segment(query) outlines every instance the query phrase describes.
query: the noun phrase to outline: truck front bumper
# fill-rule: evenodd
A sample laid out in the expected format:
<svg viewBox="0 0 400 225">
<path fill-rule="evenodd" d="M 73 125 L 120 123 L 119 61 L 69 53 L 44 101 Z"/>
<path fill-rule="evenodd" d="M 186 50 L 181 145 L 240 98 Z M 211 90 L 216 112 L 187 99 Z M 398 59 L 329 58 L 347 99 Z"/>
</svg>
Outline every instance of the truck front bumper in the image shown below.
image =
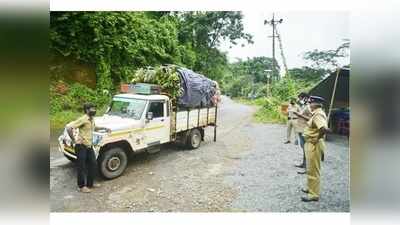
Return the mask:
<svg viewBox="0 0 400 225">
<path fill-rule="evenodd" d="M 61 140 L 59 143 L 58 150 L 65 155 L 75 159 L 77 159 L 77 157 L 75 153 L 75 151 L 73 147 L 65 146 L 64 143 L 63 144 Z"/>
</svg>

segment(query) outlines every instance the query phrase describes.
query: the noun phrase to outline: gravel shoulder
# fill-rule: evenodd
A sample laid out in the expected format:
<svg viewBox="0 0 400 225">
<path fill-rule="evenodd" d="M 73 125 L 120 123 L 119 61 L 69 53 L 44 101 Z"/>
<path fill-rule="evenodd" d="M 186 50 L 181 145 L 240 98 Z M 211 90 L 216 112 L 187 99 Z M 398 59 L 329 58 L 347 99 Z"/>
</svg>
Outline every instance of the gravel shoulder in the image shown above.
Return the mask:
<svg viewBox="0 0 400 225">
<path fill-rule="evenodd" d="M 347 138 L 339 136 L 333 136 L 326 142 L 327 146 L 325 156 L 325 160 L 322 164 L 321 173 L 321 196 L 319 202 L 305 203 L 299 199 L 303 195 L 300 189 L 306 186 L 306 175 L 301 175 L 297 174 L 298 169 L 293 165 L 300 163 L 302 158 L 302 151 L 297 145 L 291 144 L 283 144 L 286 130 L 286 125 L 266 124 L 254 124 L 254 123 L 245 127 L 245 132 L 249 134 L 252 145 L 250 150 L 251 154 L 246 155 L 240 162 L 238 167 L 233 174 L 234 175 L 227 178 L 233 186 L 235 186 L 240 190 L 238 196 L 233 202 L 232 206 L 244 211 L 283 212 L 349 212 L 350 208 L 349 183 L 349 144 Z"/>
<path fill-rule="evenodd" d="M 327 154 L 322 170 L 322 180 L 321 201 L 317 203 L 301 203 L 299 190 L 305 183 L 306 175 L 297 175 L 297 170 L 293 165 L 301 159 L 301 152 L 296 145 L 286 145 L 282 144 L 286 126 L 270 124 L 259 124 L 252 122 L 252 115 L 255 111 L 255 107 L 239 104 L 224 96 L 218 115 L 219 124 L 217 142 L 212 141 L 213 128 L 206 129 L 206 139 L 198 150 L 188 151 L 171 144 L 163 146 L 161 152 L 154 154 L 141 153 L 131 158 L 127 169 L 121 177 L 110 181 L 98 180 L 103 186 L 89 194 L 78 193 L 76 185 L 76 172 L 73 164 L 66 160 L 56 149 L 54 138 L 52 138 L 50 156 L 50 203 L 52 212 L 254 212 L 258 211 L 269 212 L 307 212 L 312 211 L 349 212 L 349 150 L 347 138 L 336 138 L 327 144 Z"/>
</svg>

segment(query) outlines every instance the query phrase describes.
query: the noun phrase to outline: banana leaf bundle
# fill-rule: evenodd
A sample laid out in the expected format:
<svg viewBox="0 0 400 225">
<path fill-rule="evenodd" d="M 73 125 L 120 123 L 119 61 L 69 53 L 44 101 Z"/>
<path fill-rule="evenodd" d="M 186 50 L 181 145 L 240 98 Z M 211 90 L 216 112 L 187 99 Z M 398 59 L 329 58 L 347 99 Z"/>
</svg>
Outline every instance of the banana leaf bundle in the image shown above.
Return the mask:
<svg viewBox="0 0 400 225">
<path fill-rule="evenodd" d="M 177 70 L 178 67 L 174 65 L 162 65 L 164 66 L 153 67 L 141 68 L 137 70 L 134 77 L 131 82 L 134 83 L 146 83 L 155 84 L 160 86 L 163 93 L 168 95 L 172 100 L 175 104 L 179 97 L 183 92 L 180 83 L 180 77 Z"/>
<path fill-rule="evenodd" d="M 135 84 L 138 83 L 146 83 L 158 85 L 161 87 L 161 91 L 172 99 L 173 107 L 178 106 L 179 109 L 185 108 L 208 107 L 216 105 L 220 100 L 220 93 L 218 83 L 202 75 L 185 68 L 174 65 L 162 65 L 162 66 L 143 68 L 137 70 L 134 77 L 131 82 Z"/>
</svg>

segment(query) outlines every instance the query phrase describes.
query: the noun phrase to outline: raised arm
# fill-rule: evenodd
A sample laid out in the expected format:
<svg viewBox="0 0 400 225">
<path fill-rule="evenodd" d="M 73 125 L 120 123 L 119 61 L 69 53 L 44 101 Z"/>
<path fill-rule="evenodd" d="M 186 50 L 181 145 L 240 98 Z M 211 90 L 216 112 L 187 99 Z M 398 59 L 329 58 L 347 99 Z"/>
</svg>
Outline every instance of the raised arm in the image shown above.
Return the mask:
<svg viewBox="0 0 400 225">
<path fill-rule="evenodd" d="M 308 117 L 298 112 L 294 112 L 295 116 L 296 114 L 297 116 L 302 118 L 308 121 L 310 118 L 311 117 Z"/>
</svg>

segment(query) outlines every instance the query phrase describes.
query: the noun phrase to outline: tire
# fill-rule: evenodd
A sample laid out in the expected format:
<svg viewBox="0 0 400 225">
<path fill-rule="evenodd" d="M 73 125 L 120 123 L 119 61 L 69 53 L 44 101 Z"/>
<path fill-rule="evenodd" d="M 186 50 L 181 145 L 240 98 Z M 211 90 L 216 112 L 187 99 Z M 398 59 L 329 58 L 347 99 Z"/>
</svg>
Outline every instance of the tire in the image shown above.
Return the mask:
<svg viewBox="0 0 400 225">
<path fill-rule="evenodd" d="M 197 149 L 200 145 L 202 138 L 201 131 L 200 133 L 199 129 L 192 129 L 190 133 L 187 138 L 187 147 L 190 149 Z"/>
<path fill-rule="evenodd" d="M 116 147 L 107 150 L 101 153 L 98 160 L 99 173 L 106 179 L 113 179 L 120 176 L 125 170 L 127 166 L 128 161 L 128 157 L 126 153 L 122 148 Z"/>
<path fill-rule="evenodd" d="M 69 156 L 65 154 L 63 155 L 70 161 L 74 163 L 76 162 L 76 159 Z"/>
</svg>

